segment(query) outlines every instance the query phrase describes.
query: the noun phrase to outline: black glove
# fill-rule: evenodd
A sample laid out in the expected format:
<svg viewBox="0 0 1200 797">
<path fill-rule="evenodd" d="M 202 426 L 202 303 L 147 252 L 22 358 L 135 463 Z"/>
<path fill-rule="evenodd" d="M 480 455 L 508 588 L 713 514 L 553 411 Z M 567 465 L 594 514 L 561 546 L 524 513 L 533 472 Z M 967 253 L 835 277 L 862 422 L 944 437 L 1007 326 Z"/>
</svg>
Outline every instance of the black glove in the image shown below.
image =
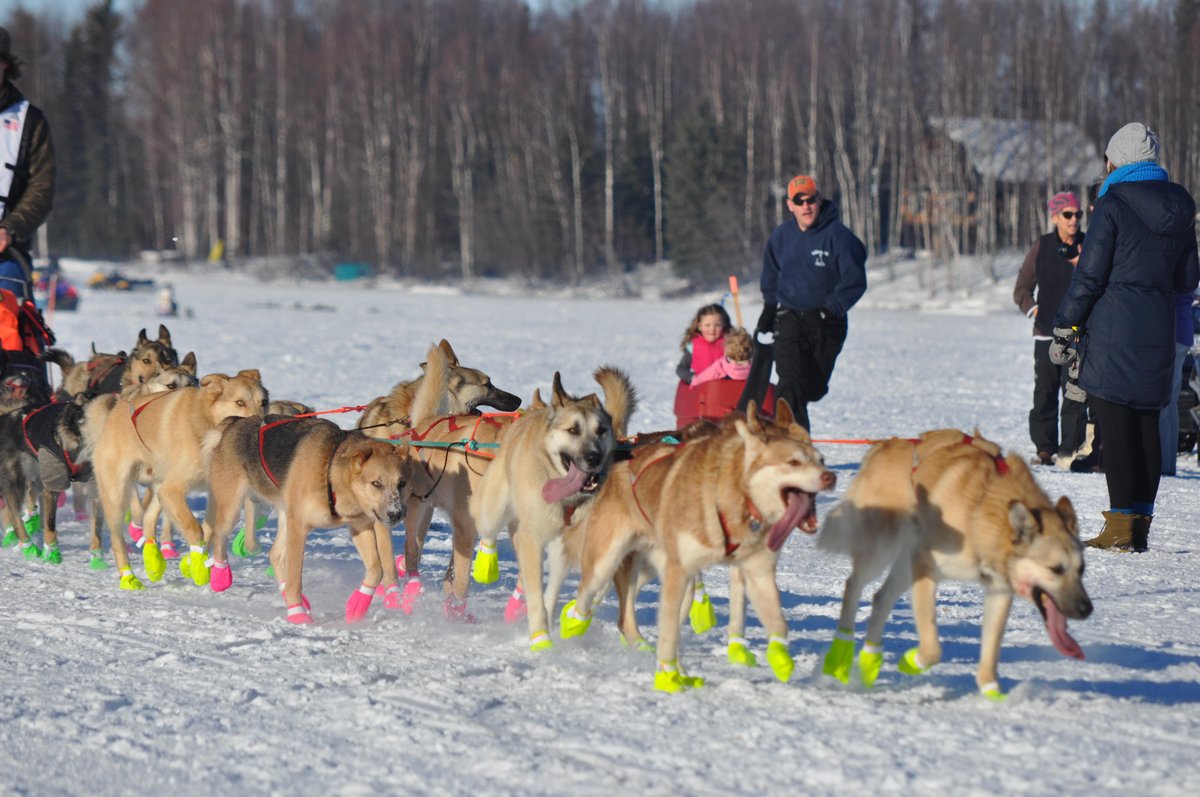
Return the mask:
<svg viewBox="0 0 1200 797">
<path fill-rule="evenodd" d="M 1065 364 L 1078 357 L 1078 353 L 1074 346 L 1078 334 L 1074 328 L 1055 328 L 1052 333 L 1054 338 L 1049 348 L 1049 357 L 1052 363 L 1056 365 Z"/>
<path fill-rule="evenodd" d="M 776 321 L 777 306 L 773 304 L 766 304 L 764 307 L 757 323 L 756 333 L 774 333 Z"/>
</svg>

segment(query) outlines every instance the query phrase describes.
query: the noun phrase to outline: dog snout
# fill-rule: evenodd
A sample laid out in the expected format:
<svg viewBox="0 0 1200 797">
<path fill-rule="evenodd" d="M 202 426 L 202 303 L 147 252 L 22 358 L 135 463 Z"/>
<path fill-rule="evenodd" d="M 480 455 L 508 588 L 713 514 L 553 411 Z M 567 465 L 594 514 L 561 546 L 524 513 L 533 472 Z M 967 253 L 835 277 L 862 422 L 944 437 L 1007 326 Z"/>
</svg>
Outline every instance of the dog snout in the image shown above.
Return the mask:
<svg viewBox="0 0 1200 797">
<path fill-rule="evenodd" d="M 583 459 L 585 465 L 588 470 L 594 470 L 598 468 L 603 459 L 602 455 L 596 451 L 589 451 L 584 454 Z"/>
<path fill-rule="evenodd" d="M 402 503 L 400 506 L 390 508 L 387 514 L 388 521 L 393 525 L 403 520 L 406 514 L 406 507 Z"/>
<path fill-rule="evenodd" d="M 821 487 L 825 490 L 831 490 L 836 486 L 837 478 L 835 474 L 832 471 L 826 470 L 821 473 Z"/>
<path fill-rule="evenodd" d="M 1093 611 L 1093 605 L 1089 597 L 1084 594 L 1077 603 L 1077 615 L 1079 619 L 1087 619 Z"/>
</svg>

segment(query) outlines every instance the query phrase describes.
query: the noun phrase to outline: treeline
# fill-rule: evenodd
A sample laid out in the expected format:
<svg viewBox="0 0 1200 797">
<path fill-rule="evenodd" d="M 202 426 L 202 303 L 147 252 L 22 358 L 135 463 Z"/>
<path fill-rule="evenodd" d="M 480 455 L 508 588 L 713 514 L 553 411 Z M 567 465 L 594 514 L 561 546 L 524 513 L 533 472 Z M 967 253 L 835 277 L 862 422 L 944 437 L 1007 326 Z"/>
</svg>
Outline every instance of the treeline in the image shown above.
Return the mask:
<svg viewBox="0 0 1200 797">
<path fill-rule="evenodd" d="M 428 277 L 515 274 L 570 280 L 666 258 L 701 283 L 715 275 L 756 272 L 766 234 L 786 213 L 781 188 L 794 172 L 812 172 L 871 250 L 932 249 L 949 256 L 1027 244 L 1045 225 L 1042 202 L 1062 184 L 1051 158 L 1038 180 L 1010 185 L 981 174 L 932 121 L 953 116 L 1075 123 L 1100 153 L 1113 130 L 1129 120 L 1144 120 L 1163 137 L 1165 165 L 1177 182 L 1200 188 L 1200 0 L 698 0 L 692 3 L 603 0 L 528 5 L 515 0 L 148 0 L 126 17 L 105 0 L 69 28 L 54 14 L 19 8 L 3 21 L 27 65 L 19 86 L 49 114 L 58 153 L 59 189 L 47 247 L 61 255 L 120 257 L 175 246 L 188 257 L 203 257 L 219 238 L 230 256 L 303 255 L 371 261 L 381 272 Z"/>
</svg>

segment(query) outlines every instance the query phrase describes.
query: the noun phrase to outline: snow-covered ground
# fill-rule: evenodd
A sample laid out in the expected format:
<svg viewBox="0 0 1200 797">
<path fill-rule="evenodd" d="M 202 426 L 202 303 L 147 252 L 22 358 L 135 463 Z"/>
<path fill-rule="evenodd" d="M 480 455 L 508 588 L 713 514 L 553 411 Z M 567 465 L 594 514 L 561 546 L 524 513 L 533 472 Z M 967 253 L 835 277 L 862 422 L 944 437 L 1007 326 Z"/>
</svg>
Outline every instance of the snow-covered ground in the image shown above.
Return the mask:
<svg viewBox="0 0 1200 797">
<path fill-rule="evenodd" d="M 26 562 L 12 549 L 0 550 L 0 794 L 377 794 L 704 794 L 1189 795 L 1200 793 L 1200 512 L 1195 498 L 1200 471 L 1192 454 L 1163 483 L 1147 555 L 1088 552 L 1086 582 L 1096 613 L 1070 627 L 1088 658 L 1068 661 L 1053 650 L 1034 607 L 1018 602 L 1008 626 L 999 672 L 1009 700 L 993 705 L 975 691 L 981 592 L 974 586 L 945 586 L 938 606 L 946 660 L 927 677 L 908 680 L 894 671 L 895 657 L 916 639 L 906 599 L 887 628 L 885 673 L 870 692 L 831 687 L 814 676 L 833 633 L 847 562 L 816 552 L 811 537 L 792 535 L 778 571 L 798 670 L 790 684 L 778 683 L 766 666 L 751 671 L 726 664 L 722 633 L 684 634 L 681 656 L 708 687 L 673 697 L 652 690 L 653 655 L 624 649 L 612 624 L 614 601 L 606 601 L 591 635 L 541 654 L 529 653 L 525 626 L 506 626 L 502 610 L 517 577 L 511 550 L 502 539 L 502 583 L 472 590 L 473 626 L 446 622 L 438 584 L 450 551 L 445 521 L 436 520 L 423 572 L 429 593 L 412 617 L 373 606 L 366 622 L 347 628 L 342 610 L 362 571 L 344 528 L 313 533 L 304 581 L 318 624 L 304 629 L 287 624 L 263 557 L 234 561 L 235 584 L 223 595 L 189 585 L 175 571 L 140 594 L 119 592 L 115 570 L 89 571 L 84 525 L 65 512 L 62 566 Z M 171 274 L 184 315 L 168 322 L 179 352 L 195 351 L 202 374 L 258 367 L 271 394 L 327 409 L 363 403 L 416 373 L 428 345 L 446 336 L 465 363 L 486 370 L 498 386 L 527 398 L 560 370 L 568 391 L 591 391 L 590 371 L 608 362 L 628 370 L 643 399 L 633 430 L 671 428 L 677 340 L 696 307 L 713 297 L 661 300 L 384 285 L 265 283 L 217 272 Z M 850 334 L 827 398 L 811 409 L 817 439 L 872 438 L 947 426 L 976 427 L 1011 450 L 1030 454 L 1026 420 L 1032 389 L 1030 324 L 1011 306 L 1011 261 L 1001 282 L 931 300 L 914 263 L 892 283 L 879 279 L 851 317 Z M 54 315 L 60 345 L 77 355 L 131 347 L 140 327 L 157 328 L 152 294 L 85 291 L 79 312 Z M 1098 531 L 1106 499 L 1104 477 L 1042 469 L 1037 474 L 1048 493 L 1070 495 L 1088 537 Z M 864 447 L 829 443 L 820 446 L 846 488 L 855 475 Z M 706 579 L 723 621 L 728 579 L 719 570 Z M 653 633 L 654 586 L 643 592 L 638 618 Z M 751 325 L 759 312 L 757 287 L 746 286 L 745 315 Z M 747 634 L 761 658 L 767 640 L 756 623 Z M 71 274 L 83 280 L 93 265 L 71 263 Z"/>
</svg>

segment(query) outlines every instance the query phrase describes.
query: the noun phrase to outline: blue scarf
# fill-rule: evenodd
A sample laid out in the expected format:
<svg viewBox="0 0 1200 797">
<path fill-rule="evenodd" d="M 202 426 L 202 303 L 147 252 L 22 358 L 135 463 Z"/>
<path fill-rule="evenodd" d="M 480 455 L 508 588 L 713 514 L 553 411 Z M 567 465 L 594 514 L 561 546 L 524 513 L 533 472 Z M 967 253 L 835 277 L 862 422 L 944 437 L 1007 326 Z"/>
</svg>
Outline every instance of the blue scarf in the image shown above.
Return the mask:
<svg viewBox="0 0 1200 797">
<path fill-rule="evenodd" d="M 1105 180 L 1097 196 L 1103 196 L 1111 186 L 1119 183 L 1145 181 L 1169 181 L 1168 173 L 1156 163 L 1151 161 L 1142 161 L 1123 166 L 1113 171 Z"/>
</svg>

